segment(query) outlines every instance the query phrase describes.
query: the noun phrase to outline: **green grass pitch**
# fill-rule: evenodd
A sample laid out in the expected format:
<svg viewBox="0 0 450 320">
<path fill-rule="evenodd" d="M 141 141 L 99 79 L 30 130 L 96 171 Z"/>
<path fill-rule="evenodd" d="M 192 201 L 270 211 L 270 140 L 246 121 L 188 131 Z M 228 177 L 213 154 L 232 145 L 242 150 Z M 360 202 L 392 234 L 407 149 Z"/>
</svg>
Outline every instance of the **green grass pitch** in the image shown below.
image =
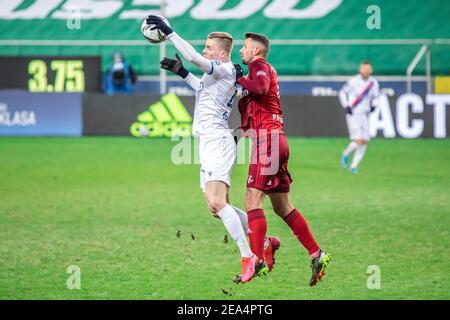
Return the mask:
<svg viewBox="0 0 450 320">
<path fill-rule="evenodd" d="M 210 216 L 199 187 L 199 165 L 173 165 L 170 159 L 171 150 L 175 143 L 165 139 L 100 138 L 0 138 L 0 299 L 322 299 L 450 299 L 450 236 L 450 140 L 391 140 L 375 139 L 370 143 L 357 175 L 351 176 L 340 167 L 340 154 L 348 139 L 320 139 L 290 138 L 290 170 L 294 180 L 291 193 L 292 201 L 306 217 L 319 244 L 332 255 L 333 260 L 327 274 L 317 287 L 309 288 L 310 271 L 308 255 L 291 233 L 287 225 L 273 213 L 267 199 L 265 205 L 269 233 L 279 236 L 282 242 L 273 272 L 246 285 L 235 285 L 230 281 L 240 268 L 240 258 L 233 241 L 223 242 L 226 231 L 220 222 Z M 236 165 L 232 177 L 231 199 L 233 204 L 243 207 L 247 165 Z M 67 289 L 67 268 L 73 265 L 80 267 L 80 289 Z M 371 277 L 368 268 L 373 265 L 380 267 L 381 289 L 368 289 Z"/>
</svg>

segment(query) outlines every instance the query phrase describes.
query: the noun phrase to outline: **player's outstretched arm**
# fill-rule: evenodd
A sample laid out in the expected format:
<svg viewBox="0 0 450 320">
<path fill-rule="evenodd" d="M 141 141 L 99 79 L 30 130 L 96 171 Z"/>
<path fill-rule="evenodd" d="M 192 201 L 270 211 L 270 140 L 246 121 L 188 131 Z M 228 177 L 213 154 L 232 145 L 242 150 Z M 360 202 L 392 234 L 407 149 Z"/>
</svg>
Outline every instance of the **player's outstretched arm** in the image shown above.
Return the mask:
<svg viewBox="0 0 450 320">
<path fill-rule="evenodd" d="M 379 84 L 375 79 L 374 81 L 374 86 L 371 93 L 371 101 L 370 112 L 373 112 L 379 104 L 380 102 L 381 95 L 380 91 Z"/>
<path fill-rule="evenodd" d="M 348 82 L 346 83 L 345 83 L 341 90 L 339 92 L 339 99 L 340 103 L 343 108 L 347 108 L 351 105 L 350 104 L 348 97 L 349 87 L 350 86 Z"/>
<path fill-rule="evenodd" d="M 267 65 L 257 65 L 252 68 L 251 75 L 252 81 L 242 76 L 236 79 L 238 84 L 239 84 L 249 92 L 258 95 L 265 95 L 269 91 L 270 85 L 270 81 L 269 76 L 270 70 Z"/>
<path fill-rule="evenodd" d="M 169 39 L 174 45 L 178 51 L 182 54 L 184 58 L 197 66 L 204 72 L 209 73 L 213 70 L 212 61 L 207 59 L 197 52 L 195 50 L 189 43 L 182 38 L 176 33 L 174 32 Z"/>
<path fill-rule="evenodd" d="M 244 77 L 243 77 L 238 81 L 238 85 L 239 84 L 249 92 L 253 93 L 257 95 L 263 95 L 267 94 L 268 91 L 270 86 L 270 80 L 267 78 L 258 78 L 254 80 L 250 80 Z"/>
<path fill-rule="evenodd" d="M 149 15 L 146 20 L 147 24 L 154 24 L 156 28 L 160 29 L 174 45 L 184 58 L 189 61 L 196 65 L 203 71 L 209 73 L 213 70 L 212 62 L 204 57 L 200 54 L 186 41 L 182 38 L 169 26 L 159 16 Z"/>
</svg>

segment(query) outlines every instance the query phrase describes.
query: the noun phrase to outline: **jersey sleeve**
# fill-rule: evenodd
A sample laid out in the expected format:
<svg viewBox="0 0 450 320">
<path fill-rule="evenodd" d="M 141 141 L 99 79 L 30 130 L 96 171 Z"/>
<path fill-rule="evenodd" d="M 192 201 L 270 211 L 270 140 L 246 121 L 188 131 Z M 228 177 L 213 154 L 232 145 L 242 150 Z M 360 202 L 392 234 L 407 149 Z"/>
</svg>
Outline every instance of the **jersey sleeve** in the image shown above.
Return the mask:
<svg viewBox="0 0 450 320">
<path fill-rule="evenodd" d="M 211 64 L 209 73 L 208 71 L 207 73 L 211 75 L 214 75 L 215 78 L 221 77 L 227 73 L 227 71 L 225 67 L 220 61 L 214 60 L 210 60 L 210 64 Z"/>
<path fill-rule="evenodd" d="M 251 73 L 249 76 L 252 80 L 247 79 L 249 78 L 241 77 L 237 82 L 247 90 L 252 93 L 259 95 L 265 95 L 269 91 L 270 83 L 270 67 L 266 64 L 262 63 L 258 63 L 251 69 Z"/>
<path fill-rule="evenodd" d="M 187 77 L 184 79 L 191 87 L 194 91 L 196 91 L 200 88 L 201 84 L 201 80 L 195 76 L 191 73 L 189 73 Z"/>
<path fill-rule="evenodd" d="M 350 105 L 348 97 L 348 95 L 350 91 L 350 81 L 347 81 L 344 85 L 339 92 L 339 100 L 342 107 L 345 108 L 349 107 Z"/>
<path fill-rule="evenodd" d="M 380 90 L 378 81 L 374 80 L 374 86 L 372 92 L 372 98 L 376 99 L 378 98 L 380 94 Z"/>
<path fill-rule="evenodd" d="M 374 85 L 371 94 L 371 105 L 373 106 L 377 106 L 379 102 L 380 95 L 380 91 L 379 84 L 377 80 L 374 80 Z"/>
<path fill-rule="evenodd" d="M 176 48 L 182 55 L 183 57 L 197 66 L 203 71 L 208 73 L 211 72 L 212 64 L 211 60 L 207 59 L 200 54 L 193 48 L 191 44 L 190 44 L 182 38 L 175 32 L 174 32 L 167 38 L 172 42 Z"/>
</svg>

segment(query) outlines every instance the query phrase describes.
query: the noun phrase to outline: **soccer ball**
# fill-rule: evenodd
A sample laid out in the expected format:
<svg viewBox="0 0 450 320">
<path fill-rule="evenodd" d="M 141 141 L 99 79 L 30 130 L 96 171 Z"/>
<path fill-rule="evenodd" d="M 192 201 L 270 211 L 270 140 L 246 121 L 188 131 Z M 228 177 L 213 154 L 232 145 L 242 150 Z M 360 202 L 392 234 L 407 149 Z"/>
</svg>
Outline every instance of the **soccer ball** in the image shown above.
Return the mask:
<svg viewBox="0 0 450 320">
<path fill-rule="evenodd" d="M 149 42 L 154 43 L 159 43 L 165 41 L 167 37 L 166 36 L 163 32 L 158 29 L 150 30 L 154 25 L 149 25 L 147 24 L 145 18 L 141 26 L 141 31 L 143 35 Z M 160 16 L 166 23 L 166 24 L 170 26 L 170 25 L 168 21 L 165 17 L 161 16 Z"/>
</svg>

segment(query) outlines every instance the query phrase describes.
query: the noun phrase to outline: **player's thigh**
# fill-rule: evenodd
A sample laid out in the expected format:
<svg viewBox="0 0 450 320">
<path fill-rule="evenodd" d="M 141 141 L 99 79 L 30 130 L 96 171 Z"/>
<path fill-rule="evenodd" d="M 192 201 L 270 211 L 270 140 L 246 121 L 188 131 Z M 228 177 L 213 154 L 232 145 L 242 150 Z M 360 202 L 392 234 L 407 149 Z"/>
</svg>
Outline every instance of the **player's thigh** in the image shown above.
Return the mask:
<svg viewBox="0 0 450 320">
<path fill-rule="evenodd" d="M 202 147 L 199 151 L 201 168 L 201 186 L 204 190 L 206 185 L 209 181 L 222 181 L 229 187 L 231 183 L 231 174 L 236 155 L 236 147 L 232 137 L 229 133 L 229 136 L 207 137 L 201 141 Z"/>
<path fill-rule="evenodd" d="M 362 139 L 365 137 L 365 133 L 364 129 L 365 125 L 365 121 L 364 116 L 358 115 L 354 115 L 352 116 L 348 115 L 349 117 L 348 126 L 350 139 L 354 141 Z"/>
<path fill-rule="evenodd" d="M 291 202 L 290 203 L 289 193 L 270 193 L 269 195 L 272 205 L 274 212 L 278 215 L 282 217 L 284 217 L 294 210 L 294 208 Z"/>
<path fill-rule="evenodd" d="M 252 188 L 247 188 L 246 191 L 245 204 L 247 212 L 248 211 L 255 209 L 262 209 L 263 207 L 263 201 L 265 197 L 265 193 L 262 191 L 258 189 Z"/>
<path fill-rule="evenodd" d="M 361 140 L 365 141 L 364 142 L 364 144 L 368 142 L 371 139 L 370 134 L 370 124 L 369 117 L 366 117 L 362 119 L 360 123 L 361 136 Z"/>
<path fill-rule="evenodd" d="M 357 128 L 355 120 L 353 115 L 346 114 L 346 119 L 347 127 L 350 139 L 354 141 L 357 136 Z"/>
</svg>

